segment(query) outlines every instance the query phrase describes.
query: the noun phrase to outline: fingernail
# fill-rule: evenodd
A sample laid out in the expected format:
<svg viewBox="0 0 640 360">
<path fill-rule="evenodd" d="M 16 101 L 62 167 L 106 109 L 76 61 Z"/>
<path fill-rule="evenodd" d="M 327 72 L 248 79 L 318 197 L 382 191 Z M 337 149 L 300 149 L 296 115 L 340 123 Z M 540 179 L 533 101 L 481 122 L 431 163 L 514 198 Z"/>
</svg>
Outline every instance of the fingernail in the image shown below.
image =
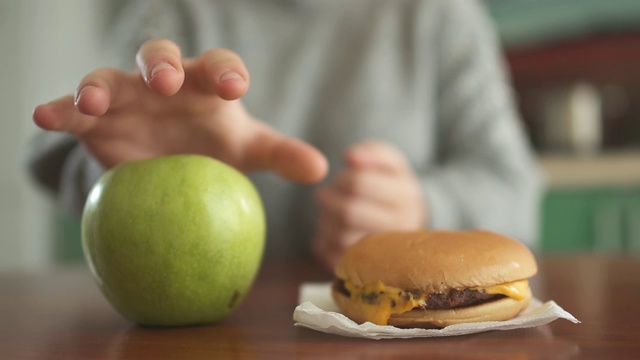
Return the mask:
<svg viewBox="0 0 640 360">
<path fill-rule="evenodd" d="M 231 70 L 228 70 L 220 75 L 219 80 L 221 83 L 224 82 L 234 80 L 244 80 L 240 74 L 235 71 Z"/>
<path fill-rule="evenodd" d="M 154 78 L 154 76 L 161 72 L 165 70 L 171 69 L 175 70 L 175 69 L 172 65 L 167 62 L 162 61 L 158 63 L 153 66 L 150 72 L 149 79 L 149 81 Z"/>
<path fill-rule="evenodd" d="M 82 96 L 85 91 L 92 88 L 96 88 L 96 86 L 88 84 L 83 86 L 77 90 L 74 100 L 74 105 L 76 105 L 77 106 Z"/>
</svg>

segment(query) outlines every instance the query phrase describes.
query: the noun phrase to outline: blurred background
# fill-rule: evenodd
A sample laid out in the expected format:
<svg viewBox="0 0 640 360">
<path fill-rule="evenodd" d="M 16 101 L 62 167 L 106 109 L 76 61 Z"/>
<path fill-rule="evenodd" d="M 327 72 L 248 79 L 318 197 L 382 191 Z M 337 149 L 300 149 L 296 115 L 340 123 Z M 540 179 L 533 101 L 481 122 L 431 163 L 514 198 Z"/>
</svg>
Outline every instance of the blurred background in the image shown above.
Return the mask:
<svg viewBox="0 0 640 360">
<path fill-rule="evenodd" d="M 548 189 L 541 207 L 541 250 L 548 252 L 582 252 L 587 251 L 640 253 L 640 0 L 486 0 L 486 5 L 504 45 L 507 64 L 511 72 L 518 102 L 529 137 L 547 178 Z M 37 104 L 71 92 L 84 74 L 106 64 L 100 52 L 109 23 L 125 0 L 0 0 L 0 106 L 4 111 L 0 123 L 0 271 L 43 268 L 59 264 L 82 263 L 77 220 L 56 209 L 52 201 L 30 181 L 25 170 L 26 152 L 37 130 L 30 120 L 33 107 Z"/>
</svg>

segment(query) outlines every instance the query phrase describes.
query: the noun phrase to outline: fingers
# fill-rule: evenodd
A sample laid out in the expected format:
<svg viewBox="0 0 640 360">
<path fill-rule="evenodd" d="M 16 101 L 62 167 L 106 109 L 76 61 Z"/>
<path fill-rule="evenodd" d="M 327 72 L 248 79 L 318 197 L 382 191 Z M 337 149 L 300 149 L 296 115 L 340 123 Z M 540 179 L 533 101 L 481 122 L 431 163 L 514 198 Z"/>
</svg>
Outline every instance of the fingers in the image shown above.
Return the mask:
<svg viewBox="0 0 640 360">
<path fill-rule="evenodd" d="M 314 251 L 321 261 L 331 270 L 343 252 L 367 233 L 392 230 L 415 230 L 425 225 L 426 211 L 418 189 L 410 182 L 403 178 L 397 178 L 395 182 L 396 186 L 391 186 L 391 178 L 383 177 L 384 181 L 378 181 L 374 175 L 370 178 L 366 175 L 362 190 L 346 192 L 336 183 L 316 190 L 315 198 L 319 209 L 318 219 L 314 241 Z M 368 191 L 376 188 L 370 184 L 384 184 L 376 191 Z"/>
<path fill-rule="evenodd" d="M 350 168 L 370 168 L 393 173 L 405 173 L 411 171 L 410 167 L 402 153 L 394 147 L 384 142 L 373 140 L 366 140 L 355 145 L 348 149 L 345 154 L 345 161 Z"/>
<path fill-rule="evenodd" d="M 236 53 L 226 49 L 214 49 L 207 51 L 194 60 L 183 59 L 180 49 L 174 42 L 166 39 L 156 39 L 145 42 L 140 48 L 135 58 L 140 72 L 146 84 L 160 94 L 167 96 L 173 95 L 178 92 L 185 82 L 194 89 L 209 94 L 215 94 L 226 100 L 231 100 L 239 98 L 245 94 L 249 86 L 249 74 L 243 61 Z"/>
<path fill-rule="evenodd" d="M 86 133 L 98 124 L 97 117 L 104 115 L 111 109 L 117 108 L 133 100 L 135 95 L 134 87 L 135 87 L 133 76 L 114 69 L 100 69 L 89 74 L 82 79 L 74 97 L 66 96 L 45 104 L 40 105 L 35 108 L 33 114 L 33 120 L 40 127 L 47 130 L 68 132 L 79 136 Z"/>
<path fill-rule="evenodd" d="M 111 109 L 116 109 L 131 103 L 135 99 L 138 86 L 135 75 L 127 74 L 119 70 L 106 68 L 95 71 L 89 74 L 82 79 L 75 93 L 75 107 L 82 113 L 86 115 L 97 116 L 101 116 L 107 113 Z"/>
<path fill-rule="evenodd" d="M 182 56 L 179 47 L 172 41 L 165 39 L 154 39 L 146 42 L 141 46 L 136 56 L 136 62 L 141 75 L 145 82 L 150 88 L 163 95 L 168 96 L 175 94 L 181 87 L 184 81 L 185 76 L 182 64 Z"/>
<path fill-rule="evenodd" d="M 367 234 L 378 230 L 379 226 L 385 227 L 389 225 L 389 218 L 383 209 L 362 199 L 354 198 L 348 199 L 327 187 L 320 190 L 316 193 L 319 206 L 319 212 L 316 221 L 316 233 L 313 239 L 312 246 L 313 252 L 321 263 L 329 270 L 333 269 L 346 249 L 357 242 Z"/>
<path fill-rule="evenodd" d="M 103 116 L 110 110 L 117 109 L 130 103 L 144 90 L 138 76 L 133 74 L 127 74 L 119 70 L 106 68 L 94 71 L 83 78 L 77 88 L 74 97 L 68 96 L 59 99 L 47 104 L 40 105 L 34 109 L 33 120 L 40 127 L 47 130 L 63 131 L 79 135 L 85 134 L 97 124 L 97 117 Z M 164 95 L 171 95 L 180 89 L 184 76 L 182 72 L 180 51 L 172 42 L 165 40 L 154 40 L 143 44 L 138 53 L 137 58 L 143 78 L 151 88 Z"/>
<path fill-rule="evenodd" d="M 375 218 L 384 220 L 384 213 L 374 205 L 370 207 L 367 201 L 355 198 L 347 199 L 342 196 L 329 187 L 323 187 L 316 192 L 316 197 L 319 207 L 319 211 L 316 221 L 316 233 L 313 239 L 312 246 L 313 252 L 326 269 L 332 270 L 339 260 L 344 251 L 372 230 L 370 219 Z"/>
<path fill-rule="evenodd" d="M 96 125 L 97 121 L 95 117 L 83 114 L 77 111 L 74 105 L 74 98 L 71 96 L 66 96 L 55 101 L 37 106 L 34 110 L 33 115 L 33 119 L 36 125 L 45 130 L 70 132 L 77 135 L 81 135 L 87 132 Z"/>
<path fill-rule="evenodd" d="M 325 220 L 324 225 L 332 228 L 341 229 L 353 229 L 366 232 L 385 228 L 390 229 L 397 225 L 391 222 L 394 218 L 389 215 L 389 211 L 387 206 L 377 203 L 366 197 L 348 195 L 330 186 L 321 188 L 316 191 L 315 197 L 319 207 Z"/>
<path fill-rule="evenodd" d="M 324 266 L 328 270 L 333 270 L 344 252 L 347 248 L 361 239 L 367 233 L 354 231 L 338 232 L 332 231 L 326 226 L 319 225 L 317 229 L 329 229 L 329 231 L 319 230 L 312 240 L 312 248 L 313 252 L 317 258 Z"/>
<path fill-rule="evenodd" d="M 349 169 L 339 171 L 332 186 L 346 196 L 357 198 L 366 198 L 370 202 L 376 205 L 385 206 L 393 206 L 397 201 L 397 195 L 406 191 L 406 189 L 399 189 L 403 185 L 398 183 L 398 178 L 396 175 L 387 173 L 376 169 L 361 169 L 357 170 Z"/>
<path fill-rule="evenodd" d="M 233 100 L 239 98 L 245 94 L 249 87 L 249 73 L 242 59 L 235 53 L 226 49 L 213 49 L 204 53 L 199 57 L 193 61 L 189 61 L 185 65 L 188 83 L 196 89 L 202 92 L 216 94 L 226 100 Z"/>
<path fill-rule="evenodd" d="M 209 94 L 215 94 L 226 100 L 234 100 L 245 94 L 249 86 L 249 74 L 243 61 L 236 53 L 226 49 L 214 49 L 207 51 L 195 59 L 183 59 L 179 47 L 172 41 L 165 39 L 156 39 L 145 42 L 140 48 L 136 57 L 136 61 L 140 72 L 145 82 L 150 88 L 163 95 L 168 96 L 175 94 L 185 83 L 195 90 Z"/>
<path fill-rule="evenodd" d="M 316 219 L 316 233 L 312 240 L 312 249 L 317 258 L 328 270 L 332 270 L 335 266 L 346 249 L 357 242 L 369 232 L 352 228 L 336 227 L 329 215 L 326 211 L 321 210 Z"/>
<path fill-rule="evenodd" d="M 77 88 L 74 97 L 69 96 L 61 98 L 50 103 L 37 106 L 33 113 L 34 122 L 43 129 L 68 132 L 77 135 L 83 135 L 97 124 L 95 117 L 103 116 L 109 111 L 118 109 L 139 100 L 141 93 L 145 89 L 137 75 L 123 72 L 117 69 L 103 68 L 92 72 L 84 77 Z"/>
<path fill-rule="evenodd" d="M 314 250 L 325 264 L 332 264 L 342 253 L 345 249 L 367 233 L 378 231 L 399 230 L 413 230 L 425 227 L 426 212 L 419 182 L 417 177 L 401 153 L 391 146 L 380 142 L 368 141 L 357 144 L 348 150 L 345 156 L 347 165 L 328 186 L 316 190 L 316 200 L 319 211 L 319 218 Z"/>
</svg>

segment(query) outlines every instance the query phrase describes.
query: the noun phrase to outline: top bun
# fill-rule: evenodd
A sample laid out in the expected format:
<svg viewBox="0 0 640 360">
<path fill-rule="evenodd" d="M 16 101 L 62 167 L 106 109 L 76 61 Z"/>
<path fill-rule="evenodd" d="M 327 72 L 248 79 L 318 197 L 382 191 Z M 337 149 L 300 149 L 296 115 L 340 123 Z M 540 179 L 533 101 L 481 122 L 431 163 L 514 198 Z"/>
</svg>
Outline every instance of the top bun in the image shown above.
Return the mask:
<svg viewBox="0 0 640 360">
<path fill-rule="evenodd" d="M 536 261 L 530 250 L 525 245 L 511 238 L 489 231 L 435 231 L 395 232 L 387 232 L 375 233 L 367 236 L 346 250 L 335 269 L 335 275 L 342 280 L 348 280 L 358 287 L 379 281 L 385 285 L 410 290 L 416 289 L 431 293 L 442 293 L 453 288 L 467 288 L 500 284 L 529 278 L 537 272 Z"/>
</svg>

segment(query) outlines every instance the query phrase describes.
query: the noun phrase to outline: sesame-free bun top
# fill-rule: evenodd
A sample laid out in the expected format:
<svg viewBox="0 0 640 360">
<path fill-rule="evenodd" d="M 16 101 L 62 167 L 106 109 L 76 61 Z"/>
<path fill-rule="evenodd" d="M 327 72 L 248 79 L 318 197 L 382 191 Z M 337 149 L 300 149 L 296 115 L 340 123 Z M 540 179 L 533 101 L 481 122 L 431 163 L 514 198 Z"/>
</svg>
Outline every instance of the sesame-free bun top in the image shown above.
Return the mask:
<svg viewBox="0 0 640 360">
<path fill-rule="evenodd" d="M 523 244 L 513 239 L 493 232 L 480 230 L 468 231 L 450 231 L 427 230 L 410 232 L 382 232 L 368 235 L 347 249 L 335 269 L 335 274 L 339 279 L 351 281 L 357 287 L 380 281 L 385 285 L 409 290 L 416 289 L 431 293 L 441 293 L 453 288 L 465 288 L 495 285 L 529 278 L 537 272 L 536 261 L 530 250 Z"/>
</svg>

